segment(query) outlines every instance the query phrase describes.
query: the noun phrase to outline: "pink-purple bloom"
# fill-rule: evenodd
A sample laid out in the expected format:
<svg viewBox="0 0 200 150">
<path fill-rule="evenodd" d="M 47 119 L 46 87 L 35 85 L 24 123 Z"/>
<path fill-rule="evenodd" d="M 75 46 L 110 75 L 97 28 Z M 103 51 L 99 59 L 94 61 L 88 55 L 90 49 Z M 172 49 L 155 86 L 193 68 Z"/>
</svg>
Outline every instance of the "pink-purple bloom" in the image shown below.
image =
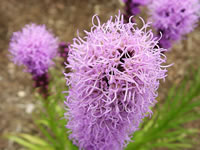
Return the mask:
<svg viewBox="0 0 200 150">
<path fill-rule="evenodd" d="M 49 67 L 53 65 L 53 60 L 52 60 L 57 54 L 58 44 L 58 40 L 51 32 L 46 29 L 45 25 L 42 25 L 30 24 L 25 26 L 22 30 L 23 31 L 14 32 L 11 39 L 10 44 L 9 50 L 11 54 L 13 61 L 17 64 L 26 66 L 26 70 L 32 74 L 38 76 L 39 76 L 47 72 Z"/>
<path fill-rule="evenodd" d="M 89 32 L 85 31 L 86 36 L 82 38 L 78 37 L 74 38 L 73 42 L 69 47 L 68 65 L 67 63 L 65 68 L 70 68 L 71 72 L 65 74 L 66 80 L 69 87 L 68 95 L 65 102 L 67 111 L 65 115 L 68 121 L 66 127 L 70 130 L 70 134 L 69 138 L 72 139 L 74 144 L 85 150 L 121 150 L 131 141 L 131 137 L 134 132 L 139 129 L 139 125 L 142 121 L 144 117 L 151 116 L 152 112 L 150 108 L 155 105 L 156 101 L 155 99 L 158 95 L 157 90 L 159 86 L 159 80 L 165 78 L 167 70 L 162 64 L 166 62 L 166 56 L 161 52 L 166 50 L 162 48 L 159 48 L 157 38 L 155 38 L 151 30 L 148 30 L 150 23 L 144 23 L 142 28 L 138 28 L 136 23 L 131 23 L 131 17 L 129 23 L 124 23 L 123 15 L 119 15 L 114 18 L 112 18 L 102 25 L 98 17 L 94 16 L 92 21 L 93 25 Z"/>
<path fill-rule="evenodd" d="M 157 31 L 162 33 L 162 38 L 160 42 L 160 45 L 165 48 L 170 48 L 173 42 L 181 39 L 183 35 L 185 35 L 192 31 L 196 25 L 197 21 L 198 22 L 200 10 L 200 4 L 199 0 L 152 0 L 152 3 L 149 5 L 149 9 L 151 17 L 153 24 Z"/>
</svg>

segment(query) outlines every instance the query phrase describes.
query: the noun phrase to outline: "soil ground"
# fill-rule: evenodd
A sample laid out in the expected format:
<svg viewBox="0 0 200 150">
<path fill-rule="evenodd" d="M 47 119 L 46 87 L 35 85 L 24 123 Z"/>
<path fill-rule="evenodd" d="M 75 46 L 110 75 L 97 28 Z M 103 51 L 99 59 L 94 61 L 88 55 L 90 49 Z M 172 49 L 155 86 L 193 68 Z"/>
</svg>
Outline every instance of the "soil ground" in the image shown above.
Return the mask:
<svg viewBox="0 0 200 150">
<path fill-rule="evenodd" d="M 110 16 L 118 13 L 118 9 L 124 9 L 119 0 L 44 0 L 0 0 L 0 104 L 0 136 L 12 132 L 24 132 L 33 133 L 37 132 L 34 126 L 31 118 L 32 112 L 37 105 L 37 101 L 33 94 L 31 76 L 23 72 L 21 67 L 18 67 L 11 62 L 8 57 L 8 48 L 9 40 L 13 32 L 21 29 L 24 25 L 29 23 L 46 24 L 48 28 L 52 30 L 60 39 L 62 41 L 72 42 L 73 37 L 75 37 L 78 29 L 83 36 L 83 30 L 88 30 L 91 26 L 91 19 L 94 14 L 98 14 L 100 17 L 102 22 L 106 21 Z M 200 66 L 200 52 L 199 48 L 200 44 L 200 27 L 197 27 L 195 31 L 188 35 L 188 37 L 181 42 L 175 44 L 171 51 L 166 54 L 168 58 L 168 64 L 173 63 L 175 64 L 171 67 L 170 66 L 167 79 L 165 83 L 162 83 L 159 94 L 159 99 L 163 99 L 166 95 L 168 89 L 174 84 L 179 84 L 185 75 L 188 74 L 191 67 L 196 68 Z M 0 150 L 18 150 L 22 149 L 19 145 L 2 138 L 0 138 Z M 190 125 L 191 126 L 200 128 L 200 122 L 195 122 Z M 199 150 L 200 144 L 198 145 L 195 150 Z"/>
</svg>

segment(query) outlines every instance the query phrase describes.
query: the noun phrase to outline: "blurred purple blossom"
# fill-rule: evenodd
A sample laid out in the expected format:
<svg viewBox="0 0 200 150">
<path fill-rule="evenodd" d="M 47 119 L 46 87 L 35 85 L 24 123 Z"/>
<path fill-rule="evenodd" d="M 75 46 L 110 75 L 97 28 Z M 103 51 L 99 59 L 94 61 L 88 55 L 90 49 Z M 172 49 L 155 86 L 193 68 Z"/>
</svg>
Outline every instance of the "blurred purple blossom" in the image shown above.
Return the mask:
<svg viewBox="0 0 200 150">
<path fill-rule="evenodd" d="M 30 24 L 25 26 L 22 30 L 23 31 L 14 32 L 11 39 L 10 43 L 9 52 L 11 53 L 12 59 L 16 64 L 26 66 L 26 70 L 32 74 L 35 75 L 41 75 L 47 72 L 49 67 L 52 66 L 53 62 L 53 58 L 57 55 L 58 43 L 58 39 L 50 32 L 46 29 L 45 25 L 42 25 Z"/>
<path fill-rule="evenodd" d="M 200 10 L 200 2 L 197 0 L 152 0 L 152 2 L 149 6 L 150 16 L 151 14 L 151 20 L 153 23 L 153 25 L 160 34 L 160 32 L 162 33 L 162 37 L 160 45 L 165 48 L 170 48 L 174 41 L 177 41 L 181 39 L 183 35 L 185 35 L 189 33 L 196 27 L 196 23 L 198 22 Z"/>
<path fill-rule="evenodd" d="M 123 16 L 119 14 L 113 22 L 112 18 L 102 25 L 98 17 L 94 16 L 92 21 L 93 25 L 90 32 L 85 31 L 86 35 L 84 38 L 77 37 L 69 47 L 70 48 L 68 59 L 69 64 L 66 64 L 66 68 L 70 68 L 71 72 L 65 74 L 66 80 L 69 87 L 68 95 L 65 102 L 67 111 L 65 115 L 68 122 L 66 126 L 70 130 L 70 134 L 69 138 L 81 149 L 88 150 L 122 150 L 131 140 L 132 134 L 137 130 L 143 118 L 152 115 L 151 107 L 155 105 L 156 101 L 155 99 L 158 95 L 157 91 L 160 79 L 165 79 L 167 70 L 162 64 L 166 62 L 166 56 L 161 52 L 166 50 L 158 47 L 158 43 L 151 30 L 148 30 L 149 24 L 144 23 L 141 29 L 138 28 L 136 23 L 131 22 L 124 24 Z"/>
<path fill-rule="evenodd" d="M 45 98 L 49 95 L 48 91 L 49 77 L 48 72 L 48 68 L 54 64 L 52 59 L 57 55 L 58 43 L 58 39 L 50 32 L 46 29 L 45 25 L 42 25 L 30 24 L 25 26 L 22 30 L 23 31 L 14 32 L 11 38 L 9 49 L 12 59 L 15 63 L 19 65 L 23 65 L 26 67 L 26 71 L 30 72 L 32 75 L 35 83 L 34 87 L 36 88 L 40 87 L 39 91 Z"/>
</svg>

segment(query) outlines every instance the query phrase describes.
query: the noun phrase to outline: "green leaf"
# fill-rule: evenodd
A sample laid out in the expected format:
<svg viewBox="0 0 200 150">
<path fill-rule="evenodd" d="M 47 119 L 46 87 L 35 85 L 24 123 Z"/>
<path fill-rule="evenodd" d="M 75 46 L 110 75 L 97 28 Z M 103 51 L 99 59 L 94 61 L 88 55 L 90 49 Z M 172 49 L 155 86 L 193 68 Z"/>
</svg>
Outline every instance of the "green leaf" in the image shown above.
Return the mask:
<svg viewBox="0 0 200 150">
<path fill-rule="evenodd" d="M 18 135 L 20 136 L 18 137 L 21 137 L 30 142 L 31 143 L 42 146 L 48 146 L 49 144 L 45 141 L 38 137 L 27 134 L 22 133 Z"/>
<path fill-rule="evenodd" d="M 30 150 L 57 150 L 55 149 L 50 145 L 41 139 L 37 137 L 32 136 L 27 134 L 19 134 L 19 136 L 15 135 L 8 135 L 7 138 L 27 148 Z"/>
</svg>

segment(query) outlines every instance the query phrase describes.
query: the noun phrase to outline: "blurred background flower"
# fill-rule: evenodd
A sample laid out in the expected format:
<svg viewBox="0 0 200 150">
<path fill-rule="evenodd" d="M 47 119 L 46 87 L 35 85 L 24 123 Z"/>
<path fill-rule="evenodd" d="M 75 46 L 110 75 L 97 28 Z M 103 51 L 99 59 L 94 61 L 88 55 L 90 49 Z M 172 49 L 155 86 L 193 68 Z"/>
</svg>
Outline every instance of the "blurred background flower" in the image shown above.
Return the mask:
<svg viewBox="0 0 200 150">
<path fill-rule="evenodd" d="M 48 68 L 53 65 L 53 58 L 57 55 L 58 43 L 58 39 L 51 33 L 46 29 L 45 25 L 41 25 L 31 24 L 30 25 L 26 25 L 22 30 L 18 32 L 14 32 L 10 42 L 9 52 L 11 53 L 12 59 L 16 64 L 26 66 L 26 70 L 35 76 L 39 76 L 47 72 L 48 72 Z"/>
<path fill-rule="evenodd" d="M 171 48 L 173 43 L 176 41 L 180 40 L 184 36 L 194 30 L 194 29 L 197 25 L 198 20 L 199 22 L 200 12 L 200 2 L 197 0 L 183 0 L 185 1 L 179 0 L 152 0 L 152 4 L 151 2 L 148 7 L 149 9 L 149 14 L 151 15 L 150 19 L 153 23 L 153 25 L 157 31 L 158 35 L 162 34 L 160 45 L 165 48 Z"/>
<path fill-rule="evenodd" d="M 11 55 L 13 62 L 19 65 L 23 65 L 26 67 L 26 71 L 27 71 L 32 74 L 34 82 L 34 87 L 40 87 L 39 92 L 45 97 L 49 96 L 48 89 L 49 80 L 48 69 L 54 64 L 53 62 L 53 58 L 57 56 L 58 50 L 58 38 L 54 36 L 51 32 L 47 30 L 45 25 L 41 25 L 31 24 L 30 25 L 26 25 L 22 30 L 23 31 L 14 32 L 11 38 L 10 42 L 9 49 L 8 49 Z"/>
</svg>

